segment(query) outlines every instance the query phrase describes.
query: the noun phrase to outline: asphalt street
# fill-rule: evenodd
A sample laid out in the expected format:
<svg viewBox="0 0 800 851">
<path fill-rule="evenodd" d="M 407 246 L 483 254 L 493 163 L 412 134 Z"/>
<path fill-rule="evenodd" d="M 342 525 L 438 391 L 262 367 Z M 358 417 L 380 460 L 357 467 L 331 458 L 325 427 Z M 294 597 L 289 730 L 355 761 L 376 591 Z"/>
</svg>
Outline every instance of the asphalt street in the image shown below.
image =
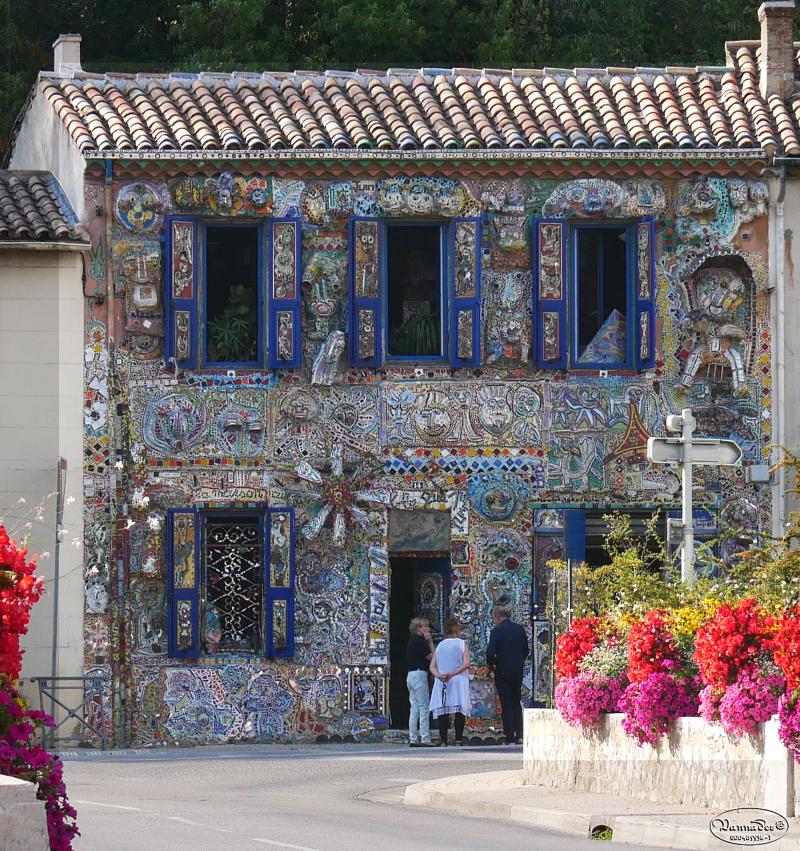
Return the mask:
<svg viewBox="0 0 800 851">
<path fill-rule="evenodd" d="M 64 752 L 65 774 L 69 796 L 77 808 L 82 837 L 75 842 L 75 851 L 242 851 L 273 848 L 300 851 L 373 851 L 481 849 L 524 849 L 528 851 L 581 851 L 631 848 L 621 844 L 578 839 L 544 832 L 526 826 L 404 806 L 400 802 L 405 787 L 412 782 L 474 772 L 521 768 L 521 750 L 510 753 L 501 748 L 413 749 L 400 745 L 339 745 L 302 747 L 242 745 L 230 747 L 111 752 Z"/>
</svg>

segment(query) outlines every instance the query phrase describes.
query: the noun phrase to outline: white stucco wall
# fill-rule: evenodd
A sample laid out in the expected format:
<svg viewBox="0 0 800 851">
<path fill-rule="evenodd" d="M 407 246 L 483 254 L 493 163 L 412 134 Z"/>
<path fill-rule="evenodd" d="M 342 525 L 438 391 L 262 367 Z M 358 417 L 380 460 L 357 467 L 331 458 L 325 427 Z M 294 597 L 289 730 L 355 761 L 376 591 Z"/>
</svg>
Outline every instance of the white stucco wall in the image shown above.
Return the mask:
<svg viewBox="0 0 800 851">
<path fill-rule="evenodd" d="M 596 731 L 588 732 L 568 725 L 557 710 L 526 709 L 524 723 L 523 777 L 526 784 L 578 791 L 605 792 L 612 790 L 617 794 L 654 801 L 680 803 L 719 811 L 741 807 L 766 807 L 787 816 L 794 815 L 794 761 L 779 739 L 777 717 L 762 725 L 758 735 L 737 740 L 727 735 L 721 726 L 708 724 L 704 719 L 695 717 L 678 718 L 672 725 L 669 734 L 655 746 L 640 746 L 623 731 L 621 714 L 604 715 Z"/>
<path fill-rule="evenodd" d="M 61 549 L 59 617 L 59 674 L 80 676 L 83 666 L 83 590 L 82 549 L 70 545 L 74 537 L 82 541 L 83 369 L 83 334 L 82 263 L 79 251 L 0 249 L 0 513 L 9 528 L 25 533 L 26 511 L 30 513 L 30 552 L 52 554 L 39 560 L 39 573 L 44 576 L 47 593 L 33 608 L 29 633 L 24 639 L 23 677 L 50 674 L 51 662 L 53 601 L 55 497 L 45 502 L 44 522 L 38 522 L 32 509 L 56 488 L 57 462 L 61 455 L 69 464 L 66 494 L 75 500 L 65 507 L 64 525 L 68 531 Z M 39 697 L 26 687 L 31 697 Z"/>
<path fill-rule="evenodd" d="M 84 221 L 83 176 L 86 163 L 62 123 L 42 94 L 38 90 L 24 117 L 17 137 L 14 143 L 9 168 L 24 170 L 47 170 L 55 175 L 68 198 L 79 220 Z"/>
</svg>

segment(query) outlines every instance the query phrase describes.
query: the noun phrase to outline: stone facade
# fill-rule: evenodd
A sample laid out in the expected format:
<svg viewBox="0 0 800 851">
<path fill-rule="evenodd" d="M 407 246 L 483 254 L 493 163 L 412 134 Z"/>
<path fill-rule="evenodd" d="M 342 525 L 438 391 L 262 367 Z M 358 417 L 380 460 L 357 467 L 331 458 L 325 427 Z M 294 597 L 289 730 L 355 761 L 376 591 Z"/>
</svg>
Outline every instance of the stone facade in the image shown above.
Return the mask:
<svg viewBox="0 0 800 851">
<path fill-rule="evenodd" d="M 497 724 L 493 683 L 482 666 L 493 602 L 507 602 L 523 624 L 547 582 L 546 560 L 564 553 L 564 510 L 590 508 L 674 509 L 679 493 L 676 473 L 645 464 L 646 438 L 663 432 L 664 415 L 692 406 L 703 434 L 735 438 L 753 462 L 771 438 L 771 327 L 767 289 L 767 191 L 757 177 L 706 172 L 700 176 L 663 176 L 654 170 L 610 176 L 504 175 L 485 165 L 483 176 L 349 174 L 326 180 L 260 170 L 256 161 L 239 170 L 151 165 L 87 170 L 83 199 L 93 243 L 85 287 L 85 462 L 86 548 L 85 670 L 108 676 L 102 720 L 123 740 L 140 745 L 244 740 L 376 739 L 384 734 L 388 718 L 391 558 L 428 549 L 424 540 L 446 531 L 437 552 L 451 561 L 429 604 L 461 619 L 474 654 L 472 733 L 490 735 Z M 163 242 L 170 214 L 216 222 L 297 220 L 300 230 L 299 369 L 183 367 L 165 361 L 167 255 Z M 380 220 L 480 221 L 477 255 L 480 275 L 475 367 L 457 368 L 445 362 L 349 367 L 343 340 L 354 350 L 353 331 L 350 223 L 355 215 Z M 179 625 L 168 548 L 172 510 L 246 509 L 255 506 L 294 509 L 294 647 L 288 658 L 211 653 L 170 657 Z M 534 269 L 533 222 L 542 216 L 557 224 L 655 221 L 652 362 L 641 369 L 551 369 L 534 366 L 548 325 L 537 325 L 533 289 L 546 283 L 542 267 Z M 771 528 L 770 495 L 746 483 L 740 471 L 706 468 L 698 476 L 696 497 L 713 517 L 732 518 L 749 528 Z M 526 699 L 547 693 L 548 638 L 545 623 L 533 625 L 538 668 L 526 677 Z M 99 693 L 89 703 L 101 713 Z"/>
<path fill-rule="evenodd" d="M 556 710 L 525 710 L 524 779 L 527 784 L 582 791 L 605 792 L 663 802 L 689 804 L 716 812 L 741 807 L 762 807 L 792 816 L 794 809 L 794 761 L 779 740 L 777 718 L 767 722 L 757 738 L 732 739 L 717 725 L 710 725 L 702 718 L 680 718 L 674 724 L 669 735 L 655 746 L 639 746 L 624 733 L 621 723 L 623 715 L 611 714 L 604 716 L 597 731 L 589 734 L 568 725 Z"/>
</svg>

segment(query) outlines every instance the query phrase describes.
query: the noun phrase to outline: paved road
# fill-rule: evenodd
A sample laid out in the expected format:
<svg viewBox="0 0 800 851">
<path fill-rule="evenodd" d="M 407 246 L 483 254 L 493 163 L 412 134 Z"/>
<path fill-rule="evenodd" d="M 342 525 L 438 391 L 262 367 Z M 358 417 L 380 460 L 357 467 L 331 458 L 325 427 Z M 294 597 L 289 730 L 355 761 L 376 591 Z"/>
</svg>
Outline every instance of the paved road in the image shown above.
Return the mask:
<svg viewBox="0 0 800 851">
<path fill-rule="evenodd" d="M 468 849 L 524 849 L 530 851 L 592 851 L 630 848 L 616 843 L 599 843 L 540 832 L 528 827 L 403 806 L 399 802 L 406 784 L 460 773 L 521 768 L 521 751 L 510 753 L 500 748 L 433 749 L 424 750 L 392 745 L 310 746 L 244 746 L 87 754 L 64 752 L 66 782 L 70 797 L 78 809 L 82 838 L 75 842 L 76 851 L 253 851 L 272 848 L 299 851 L 452 851 Z"/>
</svg>

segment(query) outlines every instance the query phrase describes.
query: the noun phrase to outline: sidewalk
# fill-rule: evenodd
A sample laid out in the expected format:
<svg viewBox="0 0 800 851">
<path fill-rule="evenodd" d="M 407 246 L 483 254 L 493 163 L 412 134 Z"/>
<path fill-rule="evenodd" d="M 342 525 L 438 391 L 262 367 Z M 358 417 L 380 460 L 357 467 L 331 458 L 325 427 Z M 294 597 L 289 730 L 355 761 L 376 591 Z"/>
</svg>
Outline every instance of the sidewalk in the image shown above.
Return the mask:
<svg viewBox="0 0 800 851">
<path fill-rule="evenodd" d="M 522 771 L 500 771 L 456 776 L 413 784 L 407 787 L 404 798 L 405 805 L 444 809 L 484 818 L 505 819 L 587 839 L 598 826 L 612 828 L 614 841 L 672 849 L 731 849 L 731 845 L 718 840 L 708 831 L 709 818 L 718 814 L 676 804 L 664 804 L 612 795 L 582 792 L 567 792 L 540 786 L 523 786 Z M 788 835 L 768 847 L 777 851 L 800 851 L 800 820 L 792 819 Z"/>
</svg>

